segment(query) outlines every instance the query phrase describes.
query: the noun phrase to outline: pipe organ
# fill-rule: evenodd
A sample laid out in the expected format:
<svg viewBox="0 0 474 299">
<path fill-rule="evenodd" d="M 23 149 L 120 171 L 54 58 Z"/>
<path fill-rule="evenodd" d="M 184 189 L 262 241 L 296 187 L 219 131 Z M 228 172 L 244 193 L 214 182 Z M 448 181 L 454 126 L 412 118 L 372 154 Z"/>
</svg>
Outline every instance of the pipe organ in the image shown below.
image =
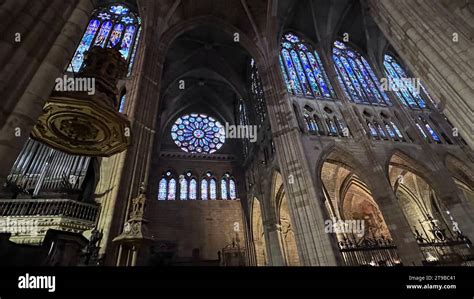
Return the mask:
<svg viewBox="0 0 474 299">
<path fill-rule="evenodd" d="M 83 156 L 71 155 L 54 149 L 30 138 L 26 143 L 16 161 L 8 177 L 7 184 L 17 193 L 36 197 L 41 193 L 49 193 L 53 192 L 62 193 L 76 193 L 81 192 L 91 158 Z"/>
</svg>

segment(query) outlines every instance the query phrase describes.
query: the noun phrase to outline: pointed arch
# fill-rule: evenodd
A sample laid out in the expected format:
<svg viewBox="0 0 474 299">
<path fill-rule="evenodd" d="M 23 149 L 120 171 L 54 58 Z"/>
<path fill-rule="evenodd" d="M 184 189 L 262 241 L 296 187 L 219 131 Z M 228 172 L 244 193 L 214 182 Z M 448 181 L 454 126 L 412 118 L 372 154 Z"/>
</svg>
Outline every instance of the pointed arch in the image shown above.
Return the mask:
<svg viewBox="0 0 474 299">
<path fill-rule="evenodd" d="M 376 105 L 390 106 L 391 102 L 379 83 L 380 82 L 373 71 L 368 61 L 354 49 L 347 44 L 340 41 L 335 41 L 333 49 L 333 59 L 337 76 L 341 86 L 348 99 L 356 103 Z"/>
<path fill-rule="evenodd" d="M 287 266 L 296 266 L 300 265 L 300 262 L 295 235 L 294 227 L 285 190 L 283 183 L 283 179 L 281 175 L 278 171 L 274 171 L 272 183 L 272 201 L 275 206 L 275 211 L 279 227 L 279 231 L 281 242 L 281 250 Z"/>
<path fill-rule="evenodd" d="M 137 14 L 130 9 L 127 5 L 112 3 L 95 10 L 92 14 L 88 25 L 84 34 L 68 67 L 67 71 L 76 73 L 82 68 L 86 54 L 93 46 L 112 48 L 118 48 L 118 50 L 128 64 L 129 72 L 131 71 L 133 64 L 141 29 L 141 21 Z"/>
<path fill-rule="evenodd" d="M 263 266 L 268 265 L 268 256 L 266 248 L 265 233 L 263 223 L 262 207 L 260 201 L 254 197 L 251 203 L 251 224 L 252 238 L 255 250 L 256 260 L 256 266 Z"/>
<path fill-rule="evenodd" d="M 460 190 L 465 200 L 469 201 L 474 204 L 474 172 L 466 164 L 456 157 L 450 154 L 446 156 L 445 163 L 446 167 L 450 172 L 458 190 Z"/>
<path fill-rule="evenodd" d="M 335 97 L 334 91 L 326 73 L 324 66 L 317 51 L 313 49 L 312 45 L 293 32 L 288 32 L 282 36 L 280 55 L 279 59 L 281 71 L 288 92 L 298 96 L 303 96 L 311 98 L 321 98 L 330 99 Z"/>
</svg>

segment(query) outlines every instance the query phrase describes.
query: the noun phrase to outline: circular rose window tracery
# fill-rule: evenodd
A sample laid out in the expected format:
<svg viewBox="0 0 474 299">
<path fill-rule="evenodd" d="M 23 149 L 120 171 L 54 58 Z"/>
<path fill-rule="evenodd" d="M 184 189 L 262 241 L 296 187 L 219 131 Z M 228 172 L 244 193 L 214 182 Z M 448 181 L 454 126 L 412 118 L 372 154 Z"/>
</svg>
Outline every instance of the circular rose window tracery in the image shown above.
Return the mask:
<svg viewBox="0 0 474 299">
<path fill-rule="evenodd" d="M 225 135 L 224 128 L 221 123 L 216 120 L 215 119 L 204 114 L 188 114 L 180 117 L 176 120 L 171 129 L 171 136 L 176 145 L 180 147 L 183 151 L 191 153 L 201 153 L 210 154 L 215 152 L 222 147 L 225 141 Z"/>
</svg>

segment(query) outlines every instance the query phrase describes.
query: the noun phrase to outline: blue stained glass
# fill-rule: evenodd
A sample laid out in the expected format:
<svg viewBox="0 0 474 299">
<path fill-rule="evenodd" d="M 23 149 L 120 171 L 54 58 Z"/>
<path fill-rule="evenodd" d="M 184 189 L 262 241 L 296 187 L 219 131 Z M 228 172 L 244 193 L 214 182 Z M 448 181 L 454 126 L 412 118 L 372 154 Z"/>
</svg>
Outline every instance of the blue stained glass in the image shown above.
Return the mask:
<svg viewBox="0 0 474 299">
<path fill-rule="evenodd" d="M 318 85 L 317 86 L 316 80 L 313 73 L 312 69 L 304 52 L 303 51 L 299 51 L 300 58 L 309 81 L 313 91 L 317 96 L 321 96 Z"/>
<path fill-rule="evenodd" d="M 119 15 L 124 15 L 129 13 L 129 9 L 121 5 L 115 5 L 110 7 L 110 12 Z"/>
<path fill-rule="evenodd" d="M 100 25 L 100 20 L 92 19 L 89 24 L 78 47 L 72 60 L 71 64 L 68 69 L 68 71 L 73 72 L 78 72 L 82 64 L 84 59 L 84 55 L 86 51 L 88 51 L 91 45 L 95 35 Z"/>
<path fill-rule="evenodd" d="M 385 124 L 385 127 L 387 131 L 388 132 L 390 137 L 393 139 L 396 137 L 395 134 L 390 126 L 391 125 Z"/>
<path fill-rule="evenodd" d="M 295 95 L 303 95 L 313 97 L 325 97 L 329 98 L 334 94 L 326 74 L 316 51 L 312 53 L 311 46 L 299 38 L 295 34 L 289 33 L 284 35 L 281 45 L 282 51 L 282 55 L 280 58 L 281 70 L 285 78 L 285 82 L 288 90 L 292 90 Z"/>
<path fill-rule="evenodd" d="M 130 17 L 131 16 L 127 16 L 125 17 L 124 17 L 120 20 L 125 24 L 131 24 L 135 22 L 134 18 Z"/>
<path fill-rule="evenodd" d="M 203 179 L 201 182 L 201 199 L 203 200 L 207 200 L 208 198 L 208 183 L 206 179 Z"/>
<path fill-rule="evenodd" d="M 132 55 L 130 59 L 129 66 L 129 68 L 127 76 L 129 76 L 131 73 L 135 58 L 137 50 L 137 45 L 140 37 L 141 31 L 142 28 L 140 27 L 136 36 L 135 41 L 135 46 L 133 48 Z"/>
<path fill-rule="evenodd" d="M 187 200 L 188 194 L 187 195 L 188 187 L 188 182 L 185 178 L 181 178 L 180 181 L 180 200 Z"/>
<path fill-rule="evenodd" d="M 395 91 L 395 92 L 397 96 L 406 107 L 407 105 L 412 108 L 417 108 L 419 107 L 416 101 L 410 93 L 404 88 L 400 89 L 402 90 L 399 89 Z M 401 78 L 400 76 L 392 66 L 391 64 L 388 64 L 384 62 L 385 70 L 390 80 L 400 80 Z M 387 73 L 388 70 L 388 75 Z"/>
<path fill-rule="evenodd" d="M 326 82 L 327 78 L 325 77 L 323 79 L 323 74 L 326 76 L 324 73 L 324 69 L 320 69 L 320 65 L 315 58 L 311 52 L 307 52 L 306 55 L 307 53 L 308 58 L 313 70 L 315 76 L 324 96 L 327 97 L 331 97 L 331 95 L 327 87 Z"/>
<path fill-rule="evenodd" d="M 167 180 L 164 178 L 162 178 L 159 183 L 158 198 L 160 200 L 166 200 L 167 198 Z"/>
<path fill-rule="evenodd" d="M 192 200 L 196 200 L 197 198 L 197 182 L 195 178 L 191 179 L 189 186 L 189 199 Z"/>
<path fill-rule="evenodd" d="M 378 85 L 379 80 L 378 79 L 375 75 L 366 59 L 363 57 L 361 57 L 362 62 L 367 70 L 368 70 L 369 74 L 373 81 L 374 83 L 375 81 L 383 98 L 386 104 L 390 105 L 391 103 L 388 97 L 381 87 L 379 83 Z"/>
<path fill-rule="evenodd" d="M 368 100 L 372 103 L 376 103 L 378 102 L 373 94 L 369 84 L 368 83 L 362 74 L 355 61 L 351 58 L 347 58 L 347 61 L 351 70 L 358 80 L 358 81 L 361 85 L 362 83 L 363 91 L 361 89 L 362 97 L 365 100 L 369 99 Z M 364 97 L 363 93 L 364 92 L 366 93 L 367 97 Z"/>
<path fill-rule="evenodd" d="M 289 41 L 293 43 L 299 42 L 299 38 L 295 35 L 291 33 L 289 33 L 285 35 L 285 38 Z"/>
<path fill-rule="evenodd" d="M 345 74 L 344 72 L 344 68 L 342 64 L 337 56 L 333 55 L 334 64 L 334 68 L 337 74 L 338 79 L 347 98 L 351 99 L 356 102 L 359 102 L 357 94 L 354 89 L 349 79 Z"/>
<path fill-rule="evenodd" d="M 285 49 L 284 49 L 280 52 L 282 52 L 284 62 L 289 75 L 290 80 L 290 84 L 289 85 L 292 89 L 296 95 L 302 95 L 303 92 L 298 80 L 295 68 L 291 59 L 289 52 Z"/>
<path fill-rule="evenodd" d="M 236 185 L 234 179 L 230 179 L 229 182 L 229 190 L 230 198 L 234 200 L 234 198 L 235 200 L 237 196 L 236 193 L 237 193 L 236 190 Z"/>
<path fill-rule="evenodd" d="M 217 184 L 215 179 L 211 179 L 210 181 L 209 188 L 210 198 L 211 200 L 215 200 L 217 197 Z"/>
<path fill-rule="evenodd" d="M 399 129 L 395 124 L 396 123 L 391 122 L 391 124 L 395 131 L 398 137 L 402 139 L 404 138 Z"/>
<path fill-rule="evenodd" d="M 358 81 L 356 76 L 353 72 L 352 68 L 344 57 L 341 57 L 340 59 L 345 70 L 347 75 L 349 76 L 348 81 L 351 82 L 354 87 L 354 89 L 357 93 L 359 99 L 364 102 L 368 102 L 368 101 L 365 97 L 362 91 L 362 89 Z"/>
<path fill-rule="evenodd" d="M 121 113 L 123 113 L 126 101 L 126 94 L 123 94 L 120 100 L 119 111 Z"/>
<path fill-rule="evenodd" d="M 328 86 L 332 96 L 336 95 L 335 94 L 330 81 L 327 75 L 322 62 L 319 55 L 316 51 L 313 51 L 314 55 L 318 63 L 319 68 L 318 66 L 317 70 L 323 74 L 326 84 L 327 82 L 327 86 Z M 324 86 L 321 84 L 325 82 L 320 82 L 320 85 L 323 89 L 324 91 Z M 310 53 L 309 54 L 312 58 L 312 53 Z M 316 77 L 318 77 L 317 75 Z"/>
<path fill-rule="evenodd" d="M 375 95 L 376 99 L 376 102 L 381 104 L 385 104 L 382 98 L 381 97 L 380 92 L 377 86 L 375 85 L 378 83 L 374 83 L 369 76 L 364 65 L 359 61 L 361 60 L 356 60 L 359 67 L 362 73 L 363 77 L 368 83 L 369 85 L 373 95 Z"/>
<path fill-rule="evenodd" d="M 370 66 L 364 58 L 341 42 L 337 41 L 334 43 L 333 54 L 333 59 L 335 63 L 339 81 L 343 87 L 344 91 L 352 101 L 359 103 L 361 102 L 388 105 L 390 102 L 388 98 L 381 88 L 378 80 Z"/>
<path fill-rule="evenodd" d="M 102 20 L 110 20 L 111 16 L 111 15 L 105 12 L 102 12 L 98 14 L 98 18 Z"/>
<path fill-rule="evenodd" d="M 93 46 L 113 48 L 117 48 L 128 63 L 129 69 L 128 75 L 129 75 L 133 64 L 137 47 L 138 39 L 141 29 L 139 26 L 141 21 L 138 17 L 123 5 L 109 5 L 108 7 L 102 8 L 95 11 L 92 16 L 88 27 L 81 42 L 76 50 L 75 54 L 68 67 L 67 71 L 74 72 L 79 71 L 83 64 L 85 52 L 89 50 Z"/>
<path fill-rule="evenodd" d="M 168 190 L 167 199 L 170 200 L 175 200 L 176 196 L 176 180 L 172 178 L 172 179 L 169 180 Z"/>
<path fill-rule="evenodd" d="M 428 131 L 432 137 L 436 142 L 440 143 L 441 141 L 439 137 L 431 127 L 429 124 L 425 124 L 425 126 Z"/>
<path fill-rule="evenodd" d="M 108 46 L 106 47 L 111 48 L 112 48 L 116 46 L 120 40 L 124 27 L 125 26 L 119 23 L 115 25 L 113 30 L 109 38 Z"/>
<path fill-rule="evenodd" d="M 298 49 L 302 50 L 303 52 L 307 52 L 308 50 L 308 48 L 304 45 L 300 43 L 297 45 Z"/>
<path fill-rule="evenodd" d="M 95 40 L 94 46 L 97 46 L 104 47 L 106 41 L 110 31 L 112 27 L 112 22 L 108 21 L 103 23 L 99 32 Z"/>
<path fill-rule="evenodd" d="M 328 119 L 327 121 L 328 121 L 331 134 L 333 135 L 337 135 L 338 133 L 337 129 L 333 121 Z"/>
<path fill-rule="evenodd" d="M 283 61 L 281 57 L 282 56 L 279 56 L 279 60 L 281 69 L 281 72 L 283 75 L 286 87 L 288 92 L 291 93 L 292 91 L 292 87 L 288 78 L 288 76 L 285 69 Z"/>
<path fill-rule="evenodd" d="M 426 134 L 422 128 L 419 123 L 416 123 L 416 125 L 418 129 L 425 139 L 426 139 L 428 138 Z"/>
<path fill-rule="evenodd" d="M 369 128 L 370 132 L 370 134 L 374 137 L 378 137 L 378 135 L 377 131 L 373 125 L 371 124 L 373 123 L 368 122 L 367 124 Z"/>
<path fill-rule="evenodd" d="M 293 50 L 292 49 L 290 53 L 293 60 L 293 64 L 295 65 L 300 82 L 303 92 L 307 95 L 311 95 L 311 91 L 306 79 L 305 73 L 302 67 L 297 53 Z"/>
<path fill-rule="evenodd" d="M 406 80 L 405 86 L 400 91 L 396 91 L 397 96 L 402 102 L 406 101 L 411 108 L 425 108 L 426 106 L 425 102 L 419 93 L 415 91 L 415 86 L 410 82 Z M 384 55 L 384 65 L 386 74 L 391 78 L 396 80 L 407 79 L 408 77 L 406 73 L 403 69 L 395 59 L 389 55 Z"/>
<path fill-rule="evenodd" d="M 380 134 L 383 138 L 386 138 L 386 136 L 385 132 L 380 124 L 377 123 L 377 127 Z"/>
<path fill-rule="evenodd" d="M 346 47 L 344 43 L 343 45 L 343 43 L 339 41 L 335 41 L 334 44 L 337 48 L 341 49 L 345 49 Z"/>
<path fill-rule="evenodd" d="M 221 199 L 226 200 L 227 198 L 227 181 L 224 179 L 222 179 L 221 182 Z"/>
<path fill-rule="evenodd" d="M 309 114 L 305 113 L 304 116 L 306 122 L 307 128 L 309 132 L 316 132 L 317 130 L 317 126 L 315 121 L 311 117 Z"/>
<path fill-rule="evenodd" d="M 171 130 L 171 137 L 184 152 L 209 154 L 213 153 L 222 147 L 225 141 L 225 133 L 224 128 L 218 121 L 213 118 L 203 114 L 192 114 L 183 116 L 177 119 Z"/>
</svg>

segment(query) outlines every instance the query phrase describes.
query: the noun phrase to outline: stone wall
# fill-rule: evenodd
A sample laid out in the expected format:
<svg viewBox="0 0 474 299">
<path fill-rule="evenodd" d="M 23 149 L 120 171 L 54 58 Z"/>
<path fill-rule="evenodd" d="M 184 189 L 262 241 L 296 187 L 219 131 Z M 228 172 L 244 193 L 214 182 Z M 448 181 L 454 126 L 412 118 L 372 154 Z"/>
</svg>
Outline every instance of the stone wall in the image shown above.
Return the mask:
<svg viewBox="0 0 474 299">
<path fill-rule="evenodd" d="M 206 201 L 197 200 L 191 201 L 181 201 L 170 201 L 150 202 L 147 207 L 147 215 L 149 231 L 156 241 L 165 241 L 176 244 L 177 250 L 175 257 L 182 258 L 190 258 L 194 249 L 199 249 L 201 260 L 218 260 L 218 252 L 238 238 L 241 246 L 245 246 L 246 242 L 244 233 L 245 229 L 243 222 L 243 215 L 240 201 L 224 201 L 220 200 Z"/>
</svg>

